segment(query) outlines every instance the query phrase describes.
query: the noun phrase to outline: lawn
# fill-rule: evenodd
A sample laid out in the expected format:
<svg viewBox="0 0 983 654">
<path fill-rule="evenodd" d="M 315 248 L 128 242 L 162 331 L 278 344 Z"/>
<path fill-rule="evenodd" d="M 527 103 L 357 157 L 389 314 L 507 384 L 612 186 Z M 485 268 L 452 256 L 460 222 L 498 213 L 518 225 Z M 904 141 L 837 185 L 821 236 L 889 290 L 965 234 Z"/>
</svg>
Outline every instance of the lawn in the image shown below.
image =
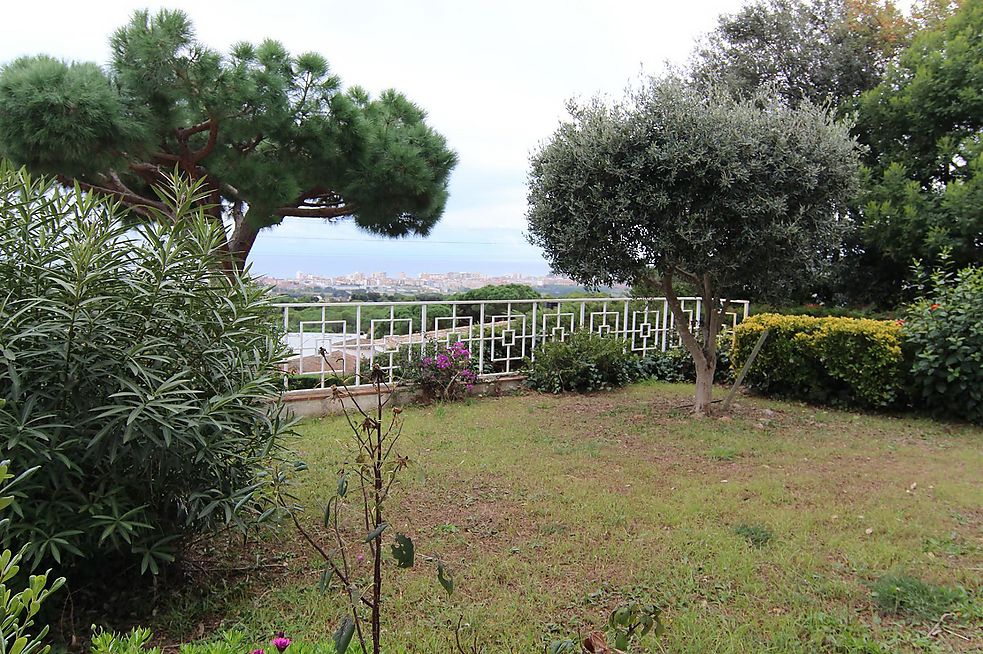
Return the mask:
<svg viewBox="0 0 983 654">
<path fill-rule="evenodd" d="M 450 652 L 451 631 L 462 615 L 492 651 L 542 652 L 541 640 L 603 624 L 610 609 L 626 598 L 650 599 L 664 608 L 668 628 L 662 639 L 648 641 L 653 652 L 812 652 L 981 651 L 980 603 L 983 574 L 983 430 L 913 418 L 864 415 L 752 398 L 743 399 L 731 417 L 697 420 L 685 413 L 691 386 L 642 384 L 619 391 L 588 396 L 525 394 L 406 409 L 402 450 L 413 462 L 387 511 L 394 530 L 413 535 L 419 554 L 438 555 L 454 570 L 455 592 L 448 598 L 434 579 L 433 567 L 424 563 L 408 571 L 388 567 L 385 611 L 388 643 L 401 642 L 407 652 Z M 184 638 L 226 627 L 242 627 L 259 639 L 279 628 L 300 640 L 329 639 L 343 610 L 337 594 L 317 590 L 321 568 L 286 523 L 277 533 L 245 548 L 244 561 L 260 553 L 262 567 L 204 582 L 207 590 L 174 600 L 154 619 L 157 630 Z M 303 422 L 294 447 L 310 469 L 297 475 L 297 493 L 310 508 L 303 518 L 313 531 L 320 530 L 322 500 L 333 491 L 349 431 L 341 417 Z M 963 588 L 942 620 L 879 614 L 871 586 L 885 574 L 913 576 L 930 583 Z"/>
</svg>

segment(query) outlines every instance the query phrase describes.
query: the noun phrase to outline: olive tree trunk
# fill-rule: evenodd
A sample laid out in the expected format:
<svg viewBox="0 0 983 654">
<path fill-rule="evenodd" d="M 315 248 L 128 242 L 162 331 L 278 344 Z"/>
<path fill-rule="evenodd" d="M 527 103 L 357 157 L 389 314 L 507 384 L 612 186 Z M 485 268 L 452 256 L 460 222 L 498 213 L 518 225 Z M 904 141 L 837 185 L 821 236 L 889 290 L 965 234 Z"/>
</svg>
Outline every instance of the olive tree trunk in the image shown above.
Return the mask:
<svg viewBox="0 0 983 654">
<path fill-rule="evenodd" d="M 723 318 L 729 305 L 729 300 L 721 300 L 713 287 L 712 281 L 708 275 L 698 278 L 692 275 L 686 275 L 701 285 L 701 311 L 694 325 L 690 327 L 690 317 L 685 313 L 673 288 L 673 268 L 662 274 L 662 287 L 678 333 L 683 345 L 693 358 L 696 372 L 696 385 L 693 411 L 696 416 L 708 416 L 712 414 L 713 392 L 713 382 L 717 363 L 716 344 Z"/>
</svg>

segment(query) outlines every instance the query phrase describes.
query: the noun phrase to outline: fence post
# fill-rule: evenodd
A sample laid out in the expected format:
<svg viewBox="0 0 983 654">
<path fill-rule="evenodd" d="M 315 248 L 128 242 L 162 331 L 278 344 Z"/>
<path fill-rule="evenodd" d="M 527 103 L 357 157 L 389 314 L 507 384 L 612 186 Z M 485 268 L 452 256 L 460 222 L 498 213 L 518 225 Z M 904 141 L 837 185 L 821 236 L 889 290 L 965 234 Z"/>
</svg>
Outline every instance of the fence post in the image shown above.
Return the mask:
<svg viewBox="0 0 983 654">
<path fill-rule="evenodd" d="M 484 360 L 484 326 L 485 304 L 482 300 L 479 305 L 479 356 L 478 373 L 479 375 L 483 374 Z"/>
</svg>

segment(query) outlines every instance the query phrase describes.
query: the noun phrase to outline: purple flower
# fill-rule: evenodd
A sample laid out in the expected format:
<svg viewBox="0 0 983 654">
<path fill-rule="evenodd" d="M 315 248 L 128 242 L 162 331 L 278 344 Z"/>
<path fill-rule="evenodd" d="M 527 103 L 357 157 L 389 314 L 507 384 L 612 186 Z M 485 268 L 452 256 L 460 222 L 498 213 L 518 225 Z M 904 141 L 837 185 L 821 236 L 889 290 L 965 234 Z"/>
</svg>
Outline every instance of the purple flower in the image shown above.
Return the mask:
<svg viewBox="0 0 983 654">
<path fill-rule="evenodd" d="M 264 650 L 262 649 L 255 649 L 257 650 L 252 650 L 254 651 L 250 654 L 265 654 Z"/>
<path fill-rule="evenodd" d="M 422 359 L 421 362 L 424 365 L 431 365 L 433 362 L 433 358 L 428 356 Z"/>
<path fill-rule="evenodd" d="M 448 369 L 451 365 L 451 359 L 445 354 L 439 354 L 436 358 L 436 366 L 440 369 Z"/>
<path fill-rule="evenodd" d="M 289 638 L 285 637 L 284 632 L 278 632 L 272 641 L 275 648 L 282 654 L 287 648 L 291 644 L 291 640 Z"/>
</svg>

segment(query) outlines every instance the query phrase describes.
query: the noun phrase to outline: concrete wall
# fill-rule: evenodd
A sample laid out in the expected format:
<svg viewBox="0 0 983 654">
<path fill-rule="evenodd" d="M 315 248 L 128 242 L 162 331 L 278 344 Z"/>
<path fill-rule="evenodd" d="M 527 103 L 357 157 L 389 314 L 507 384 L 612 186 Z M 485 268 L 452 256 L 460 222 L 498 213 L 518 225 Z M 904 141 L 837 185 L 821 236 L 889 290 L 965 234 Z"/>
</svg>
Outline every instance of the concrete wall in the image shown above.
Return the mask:
<svg viewBox="0 0 983 654">
<path fill-rule="evenodd" d="M 283 401 L 290 413 L 296 417 L 316 417 L 341 414 L 345 409 L 355 410 L 352 400 L 343 387 L 289 391 L 283 393 Z M 474 396 L 498 395 L 523 387 L 525 377 L 521 375 L 511 375 L 479 380 L 469 393 Z M 399 386 L 394 389 L 395 398 L 387 406 L 405 406 L 409 404 L 422 403 L 425 399 L 423 393 L 414 387 Z M 351 387 L 351 393 L 365 412 L 377 408 L 377 397 L 375 389 L 370 386 Z M 389 396 L 384 391 L 382 398 L 384 403 Z"/>
</svg>

